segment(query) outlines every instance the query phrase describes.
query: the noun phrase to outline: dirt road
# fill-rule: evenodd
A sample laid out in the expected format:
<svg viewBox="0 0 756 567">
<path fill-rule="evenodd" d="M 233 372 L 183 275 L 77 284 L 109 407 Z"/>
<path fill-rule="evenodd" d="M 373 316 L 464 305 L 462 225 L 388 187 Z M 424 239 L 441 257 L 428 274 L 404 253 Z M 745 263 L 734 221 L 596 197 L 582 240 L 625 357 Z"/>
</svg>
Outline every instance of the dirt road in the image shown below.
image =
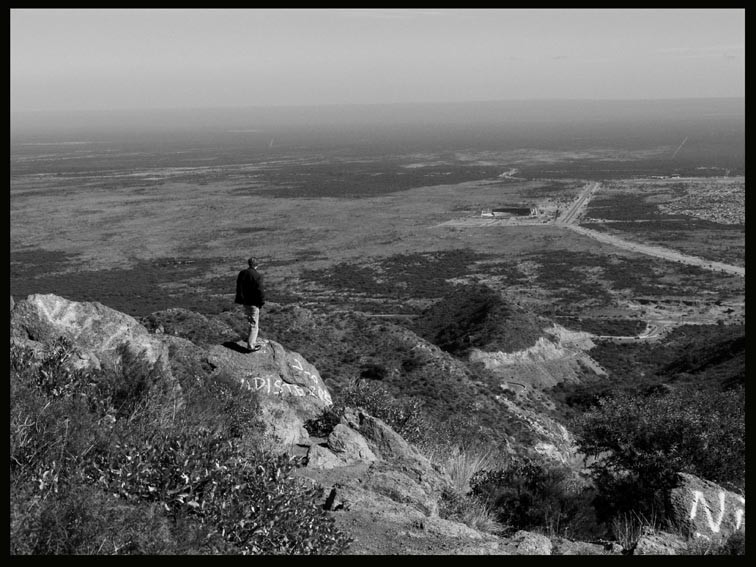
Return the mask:
<svg viewBox="0 0 756 567">
<path fill-rule="evenodd" d="M 573 202 L 555 221 L 555 225 L 569 225 L 576 222 L 578 218 L 582 215 L 587 205 L 599 187 L 599 182 L 594 182 L 586 185 L 583 190 Z"/>
<path fill-rule="evenodd" d="M 611 245 L 628 250 L 665 259 L 671 261 L 698 266 L 712 271 L 723 272 L 745 277 L 745 267 L 735 266 L 688 255 L 662 247 L 643 244 L 622 239 L 616 236 L 589 229 L 573 224 L 564 224 L 563 226 L 580 234 Z"/>
<path fill-rule="evenodd" d="M 599 335 L 593 335 L 598 339 L 611 340 L 617 342 L 650 342 L 657 341 L 665 334 L 668 329 L 647 322 L 647 326 L 645 330 L 638 335 L 632 336 Z"/>
<path fill-rule="evenodd" d="M 604 243 L 628 250 L 672 261 L 696 266 L 713 271 L 728 273 L 745 277 L 745 268 L 688 255 L 660 246 L 647 245 L 623 239 L 613 235 L 581 227 L 577 223 L 591 199 L 600 186 L 597 181 L 586 185 L 584 189 L 571 205 L 554 221 L 555 225 L 564 227 Z"/>
</svg>

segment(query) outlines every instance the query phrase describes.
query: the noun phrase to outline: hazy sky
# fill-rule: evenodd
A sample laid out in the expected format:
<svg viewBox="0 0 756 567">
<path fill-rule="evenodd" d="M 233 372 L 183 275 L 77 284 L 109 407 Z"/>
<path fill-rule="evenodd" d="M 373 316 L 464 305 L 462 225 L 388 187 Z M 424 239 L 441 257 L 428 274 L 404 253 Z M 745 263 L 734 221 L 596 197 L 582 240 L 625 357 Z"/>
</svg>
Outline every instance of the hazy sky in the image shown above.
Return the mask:
<svg viewBox="0 0 756 567">
<path fill-rule="evenodd" d="M 314 9 L 310 10 L 84 10 L 12 9 L 11 14 L 11 107 L 12 111 L 128 108 L 197 107 L 463 101 L 504 99 L 563 98 L 613 99 L 745 96 L 745 9 L 603 10 Z"/>
</svg>

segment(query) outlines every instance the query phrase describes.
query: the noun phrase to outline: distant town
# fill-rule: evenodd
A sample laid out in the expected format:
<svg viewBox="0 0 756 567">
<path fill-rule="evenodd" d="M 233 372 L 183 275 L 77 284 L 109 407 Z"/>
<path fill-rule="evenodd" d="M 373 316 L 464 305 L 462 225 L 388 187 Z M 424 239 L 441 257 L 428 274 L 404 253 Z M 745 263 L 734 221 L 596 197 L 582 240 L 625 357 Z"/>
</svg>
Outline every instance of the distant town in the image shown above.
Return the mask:
<svg viewBox="0 0 756 567">
<path fill-rule="evenodd" d="M 737 180 L 732 179 L 707 182 L 701 182 L 692 187 L 685 196 L 659 205 L 659 210 L 667 214 L 685 215 L 723 224 L 745 224 L 745 181 L 741 178 Z"/>
</svg>

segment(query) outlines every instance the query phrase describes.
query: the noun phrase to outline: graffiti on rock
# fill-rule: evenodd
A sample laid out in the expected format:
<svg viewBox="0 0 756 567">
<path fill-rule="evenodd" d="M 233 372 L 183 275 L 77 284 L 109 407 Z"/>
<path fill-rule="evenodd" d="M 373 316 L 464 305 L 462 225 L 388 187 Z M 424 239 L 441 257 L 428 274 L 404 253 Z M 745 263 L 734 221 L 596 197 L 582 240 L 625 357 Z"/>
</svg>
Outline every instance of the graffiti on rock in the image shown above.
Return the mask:
<svg viewBox="0 0 756 567">
<path fill-rule="evenodd" d="M 707 501 L 701 491 L 693 491 L 693 501 L 690 513 L 690 520 L 695 520 L 699 512 L 699 503 L 707 520 L 708 527 L 712 533 L 719 534 L 726 511 L 726 492 L 723 490 L 719 492 L 718 513 L 713 513 L 711 505 Z M 738 496 L 739 502 L 734 504 L 733 514 L 735 519 L 735 531 L 740 530 L 745 524 L 744 518 L 745 510 L 745 498 Z M 706 535 L 696 531 L 696 537 L 707 537 Z"/>
<path fill-rule="evenodd" d="M 301 363 L 298 359 L 294 359 L 294 364 L 290 363 L 290 367 L 295 370 L 299 371 L 299 373 L 304 375 L 308 378 L 316 385 L 318 384 L 318 378 L 312 373 L 306 370 L 302 367 Z"/>
<path fill-rule="evenodd" d="M 283 395 L 287 394 L 299 397 L 311 396 L 319 399 L 327 404 L 331 404 L 332 400 L 328 391 L 318 385 L 302 386 L 285 382 L 279 378 L 275 379 L 269 376 L 265 377 L 253 376 L 251 375 L 246 378 L 242 379 L 242 384 L 250 390 L 261 391 L 271 395 Z"/>
</svg>

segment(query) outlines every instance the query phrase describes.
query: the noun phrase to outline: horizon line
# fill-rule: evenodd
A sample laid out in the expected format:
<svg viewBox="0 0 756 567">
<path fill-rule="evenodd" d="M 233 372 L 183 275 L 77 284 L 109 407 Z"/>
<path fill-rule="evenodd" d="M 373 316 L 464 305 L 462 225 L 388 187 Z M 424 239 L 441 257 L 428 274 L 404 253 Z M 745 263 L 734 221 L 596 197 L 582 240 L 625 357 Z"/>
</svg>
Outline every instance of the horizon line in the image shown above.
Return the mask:
<svg viewBox="0 0 756 567">
<path fill-rule="evenodd" d="M 632 102 L 640 103 L 655 102 L 722 100 L 745 100 L 745 96 L 692 96 L 685 97 L 631 98 L 543 98 L 487 99 L 452 101 L 419 101 L 343 103 L 289 104 L 228 105 L 222 106 L 131 107 L 58 109 L 51 108 L 10 110 L 10 114 L 55 113 L 84 113 L 127 112 L 140 111 L 145 112 L 170 111 L 232 110 L 255 109 L 305 109 L 351 107 L 385 107 L 418 106 L 466 105 L 475 104 L 512 103 L 587 102 L 593 103 Z"/>
</svg>

